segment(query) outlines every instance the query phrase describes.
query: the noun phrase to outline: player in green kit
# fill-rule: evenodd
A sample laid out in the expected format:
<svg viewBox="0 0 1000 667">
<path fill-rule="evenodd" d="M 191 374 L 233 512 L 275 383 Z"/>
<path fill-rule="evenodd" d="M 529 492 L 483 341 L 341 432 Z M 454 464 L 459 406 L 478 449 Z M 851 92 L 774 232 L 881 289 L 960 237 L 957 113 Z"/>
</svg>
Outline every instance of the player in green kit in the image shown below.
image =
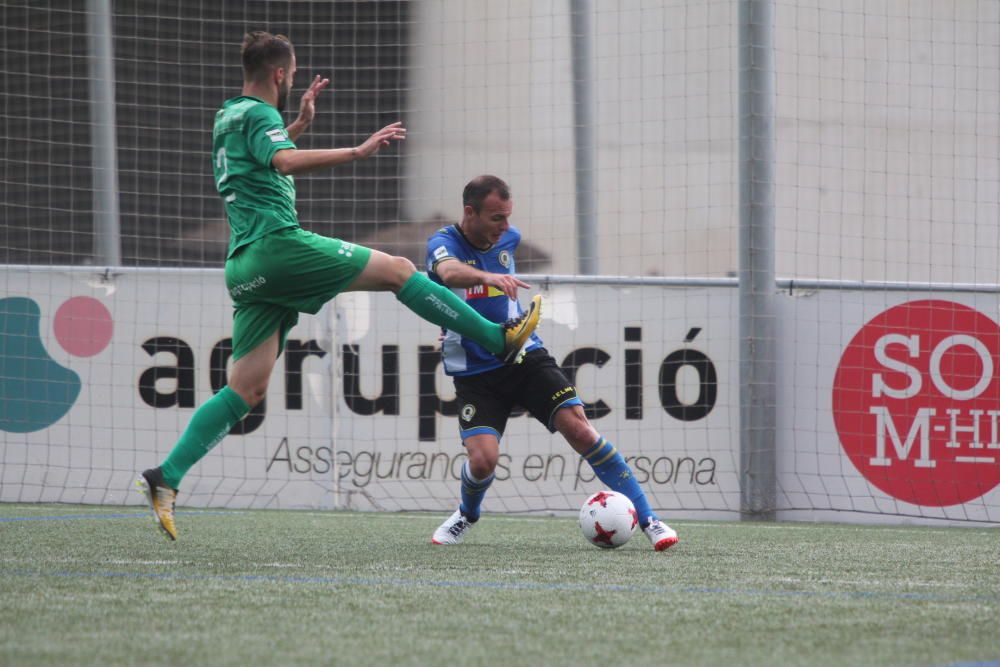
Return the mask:
<svg viewBox="0 0 1000 667">
<path fill-rule="evenodd" d="M 294 48 L 286 37 L 258 31 L 245 36 L 241 52 L 244 72 L 243 95 L 225 101 L 215 117 L 212 155 L 215 184 L 224 202 L 231 232 L 225 269 L 226 284 L 234 304 L 233 363 L 228 385 L 197 409 L 184 433 L 161 465 L 143 472 L 135 483 L 149 502 L 160 528 L 171 539 L 177 539 L 174 506 L 180 481 L 187 471 L 213 448 L 265 395 L 272 369 L 300 312 L 316 314 L 322 305 L 344 291 L 392 291 L 402 303 L 422 318 L 475 340 L 507 363 L 519 363 L 541 315 L 539 296 L 521 316 L 501 324 L 488 321 L 447 288 L 433 283 L 408 260 L 341 240 L 316 235 L 300 228 L 296 214 L 294 175 L 370 157 L 393 142 L 405 139 L 406 131 L 399 121 L 382 128 L 356 148 L 298 150 L 294 143 L 314 118 L 316 97 L 330 82 L 317 75 L 303 96 L 297 120 L 286 127 L 281 116 L 291 90 L 296 67 Z"/>
</svg>

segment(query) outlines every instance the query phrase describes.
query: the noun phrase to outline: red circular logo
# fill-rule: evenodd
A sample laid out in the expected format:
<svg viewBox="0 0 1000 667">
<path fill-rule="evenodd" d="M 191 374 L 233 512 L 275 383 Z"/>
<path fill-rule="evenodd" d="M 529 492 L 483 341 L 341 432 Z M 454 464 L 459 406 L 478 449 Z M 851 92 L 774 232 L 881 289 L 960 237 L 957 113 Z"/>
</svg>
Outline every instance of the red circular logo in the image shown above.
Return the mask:
<svg viewBox="0 0 1000 667">
<path fill-rule="evenodd" d="M 877 488 L 899 500 L 926 506 L 946 506 L 964 503 L 984 495 L 1000 483 L 1000 325 L 966 305 L 940 300 L 921 300 L 894 306 L 868 322 L 854 337 L 840 359 L 833 386 L 833 414 L 842 447 L 856 468 Z"/>
</svg>

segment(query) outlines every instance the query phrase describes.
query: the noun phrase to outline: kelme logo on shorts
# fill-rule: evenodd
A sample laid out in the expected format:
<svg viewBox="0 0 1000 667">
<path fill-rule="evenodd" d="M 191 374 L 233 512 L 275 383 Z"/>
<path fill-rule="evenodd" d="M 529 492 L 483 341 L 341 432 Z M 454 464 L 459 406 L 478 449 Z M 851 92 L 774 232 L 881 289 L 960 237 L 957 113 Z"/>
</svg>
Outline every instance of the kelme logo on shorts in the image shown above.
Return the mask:
<svg viewBox="0 0 1000 667">
<path fill-rule="evenodd" d="M 467 404 L 463 406 L 461 412 L 461 416 L 464 421 L 469 422 L 474 416 L 476 412 L 476 408 L 471 404 Z"/>
<path fill-rule="evenodd" d="M 43 344 L 40 329 L 41 309 L 33 299 L 21 297 L 0 298 L 0 419 L 0 430 L 18 433 L 36 432 L 53 425 L 69 412 L 81 392 L 81 380 L 76 372 L 59 364 L 48 353 Z M 99 300 L 78 295 L 67 300 L 58 308 L 52 321 L 55 339 L 66 352 L 75 357 L 91 357 L 103 351 L 110 342 L 113 332 L 113 322 L 110 312 Z"/>
</svg>

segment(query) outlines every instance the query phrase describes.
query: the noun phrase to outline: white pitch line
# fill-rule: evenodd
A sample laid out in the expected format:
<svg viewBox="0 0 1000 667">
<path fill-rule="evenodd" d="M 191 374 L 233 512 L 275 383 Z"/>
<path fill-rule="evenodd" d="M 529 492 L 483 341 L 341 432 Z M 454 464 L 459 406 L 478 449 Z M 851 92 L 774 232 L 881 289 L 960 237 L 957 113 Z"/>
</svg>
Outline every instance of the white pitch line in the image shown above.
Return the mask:
<svg viewBox="0 0 1000 667">
<path fill-rule="evenodd" d="M 887 582 L 875 580 L 810 579 L 795 577 L 769 577 L 766 581 L 797 584 L 823 584 L 876 587 L 881 586 L 898 586 L 903 585 L 934 588 L 945 587 L 968 587 L 969 584 L 962 582 L 944 582 L 936 581 L 932 582 L 908 580 L 902 581 L 891 581 Z"/>
<path fill-rule="evenodd" d="M 102 563 L 122 565 L 181 565 L 185 562 L 178 560 L 152 560 L 130 559 L 113 559 L 111 560 L 102 561 Z M 84 559 L 75 559 L 84 562 L 92 562 Z"/>
<path fill-rule="evenodd" d="M 794 522 L 777 522 L 775 523 L 753 523 L 752 527 L 769 530 L 812 531 L 820 528 L 834 528 L 839 530 L 864 531 L 875 529 L 885 532 L 908 533 L 921 534 L 929 528 L 935 529 L 952 527 L 938 525 L 899 527 L 882 524 L 839 524 L 830 522 L 818 523 Z M 413 514 L 402 514 L 391 512 L 368 512 L 353 510 L 331 510 L 327 512 L 305 511 L 295 511 L 299 515 L 327 518 L 371 518 L 424 521 L 439 518 L 434 514 L 421 515 Z M 737 529 L 747 527 L 747 523 L 725 520 L 717 522 L 697 521 L 677 519 L 677 526 L 685 528 L 729 529 Z M 488 515 L 489 521 L 523 522 L 536 522 L 540 520 L 553 518 L 572 519 L 571 514 L 564 516 L 554 516 L 546 515 L 524 516 Z M 1000 525 L 975 526 L 989 529 Z"/>
</svg>

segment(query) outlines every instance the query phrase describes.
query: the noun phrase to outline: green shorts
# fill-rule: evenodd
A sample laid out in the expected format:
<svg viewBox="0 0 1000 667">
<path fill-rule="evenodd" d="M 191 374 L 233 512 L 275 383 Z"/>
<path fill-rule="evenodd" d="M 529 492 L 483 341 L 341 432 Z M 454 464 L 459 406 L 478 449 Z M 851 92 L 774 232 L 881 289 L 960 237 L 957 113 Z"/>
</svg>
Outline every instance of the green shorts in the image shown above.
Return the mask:
<svg viewBox="0 0 1000 667">
<path fill-rule="evenodd" d="M 239 359 L 269 338 L 275 331 L 279 332 L 279 356 L 284 347 L 288 332 L 297 322 L 299 312 L 314 314 L 355 280 L 367 265 L 372 251 L 366 247 L 312 233 L 297 227 L 290 227 L 273 232 L 243 247 L 227 260 L 225 270 L 227 288 L 234 304 L 233 359 Z"/>
</svg>

